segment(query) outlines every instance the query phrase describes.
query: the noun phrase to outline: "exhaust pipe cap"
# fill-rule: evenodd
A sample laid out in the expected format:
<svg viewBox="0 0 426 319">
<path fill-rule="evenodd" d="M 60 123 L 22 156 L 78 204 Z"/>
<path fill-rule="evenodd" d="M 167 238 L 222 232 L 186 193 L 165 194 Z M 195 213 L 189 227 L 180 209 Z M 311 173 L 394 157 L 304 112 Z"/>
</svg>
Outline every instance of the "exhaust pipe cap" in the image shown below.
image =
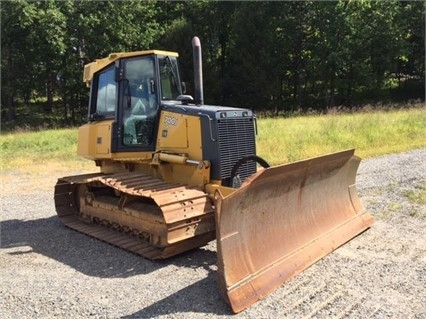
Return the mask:
<svg viewBox="0 0 426 319">
<path fill-rule="evenodd" d="M 203 85 L 202 64 L 202 60 L 201 45 L 200 40 L 196 35 L 192 40 L 193 53 L 194 73 L 194 101 L 196 105 L 201 105 L 204 103 L 203 90 Z"/>
</svg>

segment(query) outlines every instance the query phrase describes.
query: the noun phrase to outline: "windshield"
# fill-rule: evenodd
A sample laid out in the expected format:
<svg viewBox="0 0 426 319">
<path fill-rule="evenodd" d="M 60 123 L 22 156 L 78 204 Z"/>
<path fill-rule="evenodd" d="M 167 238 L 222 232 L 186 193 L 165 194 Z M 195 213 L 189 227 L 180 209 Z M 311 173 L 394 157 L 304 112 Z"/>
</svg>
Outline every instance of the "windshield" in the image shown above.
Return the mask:
<svg viewBox="0 0 426 319">
<path fill-rule="evenodd" d="M 161 88 L 161 100 L 175 100 L 181 93 L 179 78 L 177 61 L 175 57 L 171 57 L 165 56 L 167 57 L 159 57 L 160 80 Z"/>
</svg>

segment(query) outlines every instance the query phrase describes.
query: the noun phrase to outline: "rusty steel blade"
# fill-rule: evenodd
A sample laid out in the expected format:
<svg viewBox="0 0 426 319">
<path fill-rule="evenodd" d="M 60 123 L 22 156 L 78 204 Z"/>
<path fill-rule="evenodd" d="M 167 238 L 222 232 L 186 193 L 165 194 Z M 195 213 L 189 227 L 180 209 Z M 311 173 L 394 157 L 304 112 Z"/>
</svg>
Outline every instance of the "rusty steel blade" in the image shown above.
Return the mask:
<svg viewBox="0 0 426 319">
<path fill-rule="evenodd" d="M 219 282 L 226 298 L 234 312 L 239 312 L 276 289 L 282 284 L 372 225 L 373 220 L 370 214 L 365 211 L 356 193 L 355 179 L 360 159 L 354 155 L 354 149 L 266 169 L 258 172 L 251 177 L 235 192 L 225 197 L 219 196 L 217 202 L 216 223 L 217 221 L 218 262 Z"/>
</svg>

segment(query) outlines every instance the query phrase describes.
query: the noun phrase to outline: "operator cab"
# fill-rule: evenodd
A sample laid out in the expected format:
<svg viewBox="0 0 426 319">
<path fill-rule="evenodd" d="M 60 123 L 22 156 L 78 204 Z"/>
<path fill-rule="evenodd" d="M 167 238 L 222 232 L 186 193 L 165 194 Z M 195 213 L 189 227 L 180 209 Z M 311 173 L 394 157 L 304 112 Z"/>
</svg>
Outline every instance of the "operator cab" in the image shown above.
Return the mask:
<svg viewBox="0 0 426 319">
<path fill-rule="evenodd" d="M 116 151 L 155 151 L 155 145 L 161 101 L 177 101 L 183 92 L 178 69 L 177 54 L 172 52 L 158 51 L 140 51 L 136 52 L 112 54 L 107 58 L 96 61 L 86 66 L 85 75 L 85 80 L 91 88 L 89 107 L 89 121 L 93 122 L 108 119 L 115 119 L 112 129 L 112 148 Z"/>
</svg>

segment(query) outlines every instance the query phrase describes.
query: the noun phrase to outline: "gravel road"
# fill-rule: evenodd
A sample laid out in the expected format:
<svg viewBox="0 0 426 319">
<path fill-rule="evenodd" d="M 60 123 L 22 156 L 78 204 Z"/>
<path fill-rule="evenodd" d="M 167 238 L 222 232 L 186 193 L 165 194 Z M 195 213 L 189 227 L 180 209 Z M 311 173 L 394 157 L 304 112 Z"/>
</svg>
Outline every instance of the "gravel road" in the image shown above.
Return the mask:
<svg viewBox="0 0 426 319">
<path fill-rule="evenodd" d="M 376 219 L 373 227 L 314 265 L 270 295 L 240 314 L 233 315 L 217 289 L 215 243 L 163 262 L 152 262 L 66 228 L 58 222 L 53 203 L 53 188 L 57 177 L 80 172 L 64 172 L 33 175 L 16 172 L 2 172 L 1 180 L 0 318 L 255 318 L 426 318 L 426 148 L 362 161 L 357 177 L 358 191 L 363 204 Z"/>
</svg>

